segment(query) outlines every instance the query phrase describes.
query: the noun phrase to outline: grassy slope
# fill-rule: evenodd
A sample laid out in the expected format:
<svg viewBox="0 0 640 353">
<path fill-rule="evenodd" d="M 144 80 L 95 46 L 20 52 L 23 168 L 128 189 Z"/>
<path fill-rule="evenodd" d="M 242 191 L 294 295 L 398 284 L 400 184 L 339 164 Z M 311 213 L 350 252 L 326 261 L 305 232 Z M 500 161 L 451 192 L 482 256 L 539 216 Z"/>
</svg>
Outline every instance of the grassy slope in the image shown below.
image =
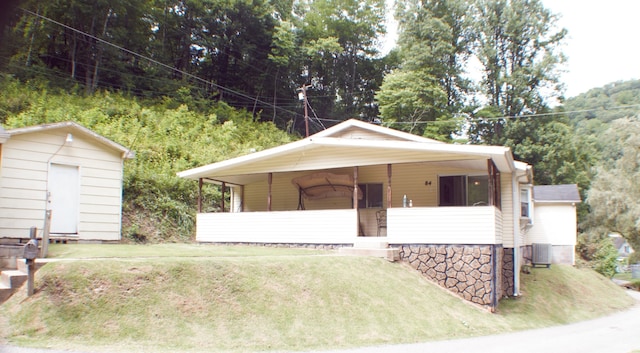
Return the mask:
<svg viewBox="0 0 640 353">
<path fill-rule="evenodd" d="M 373 258 L 342 257 L 333 255 L 319 256 L 302 250 L 241 247 L 204 247 L 179 245 L 174 252 L 166 251 L 172 247 L 141 248 L 145 255 L 167 253 L 179 256 L 192 250 L 205 257 L 190 258 L 186 257 L 120 258 L 116 260 L 62 261 L 48 265 L 39 271 L 36 283 L 37 295 L 27 299 L 21 291 L 1 307 L 8 318 L 3 336 L 15 343 L 78 348 L 88 347 L 133 348 L 142 351 L 178 350 L 211 351 L 301 350 L 412 342 L 486 334 L 569 322 L 604 314 L 630 305 L 631 300 L 607 280 L 590 271 L 563 266 L 552 266 L 551 270 L 539 269 L 523 277 L 525 295 L 517 300 L 503 300 L 498 314 L 490 314 L 465 303 L 424 279 L 415 271 L 404 265 Z M 70 257 L 69 247 L 54 247 L 51 253 Z M 121 252 L 133 256 L 136 248 L 120 248 Z M 81 252 L 87 256 L 96 248 L 86 247 Z"/>
</svg>

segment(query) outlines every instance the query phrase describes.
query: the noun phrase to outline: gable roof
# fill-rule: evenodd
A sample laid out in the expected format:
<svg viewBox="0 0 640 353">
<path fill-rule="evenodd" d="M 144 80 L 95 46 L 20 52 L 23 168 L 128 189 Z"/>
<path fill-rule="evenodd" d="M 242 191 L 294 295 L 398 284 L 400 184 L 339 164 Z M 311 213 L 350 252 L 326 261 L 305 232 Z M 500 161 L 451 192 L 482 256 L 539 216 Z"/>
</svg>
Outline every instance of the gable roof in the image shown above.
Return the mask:
<svg viewBox="0 0 640 353">
<path fill-rule="evenodd" d="M 539 202 L 556 202 L 577 203 L 581 202 L 581 199 L 577 184 L 563 184 L 561 185 L 541 185 L 533 187 L 533 200 Z"/>
<path fill-rule="evenodd" d="M 331 128 L 298 141 L 231 159 L 179 172 L 179 177 L 197 180 L 201 178 L 209 182 L 219 183 L 223 182 L 242 185 L 263 179 L 266 173 L 303 171 L 386 164 L 419 162 L 470 161 L 480 162 L 492 159 L 500 171 L 525 173 L 515 166 L 510 148 L 499 146 L 464 145 L 443 143 L 352 119 L 341 123 Z"/>
<path fill-rule="evenodd" d="M 135 153 L 127 148 L 107 138 L 102 136 L 91 130 L 77 123 L 70 121 L 61 122 L 37 125 L 6 130 L 9 139 L 12 136 L 38 132 L 48 131 L 62 129 L 66 129 L 82 136 L 92 139 L 108 148 L 119 152 L 122 154 L 122 158 L 127 159 L 134 158 Z"/>
</svg>

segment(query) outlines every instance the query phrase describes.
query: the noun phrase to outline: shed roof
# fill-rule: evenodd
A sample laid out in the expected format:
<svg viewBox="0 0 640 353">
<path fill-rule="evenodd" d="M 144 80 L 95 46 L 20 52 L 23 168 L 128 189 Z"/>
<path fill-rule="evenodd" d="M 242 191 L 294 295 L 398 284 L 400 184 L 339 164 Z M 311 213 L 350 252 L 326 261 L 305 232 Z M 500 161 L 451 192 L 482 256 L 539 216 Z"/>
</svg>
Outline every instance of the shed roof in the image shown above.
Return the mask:
<svg viewBox="0 0 640 353">
<path fill-rule="evenodd" d="M 574 203 L 581 202 L 581 199 L 577 184 L 562 184 L 560 185 L 541 185 L 533 187 L 533 200 L 539 202 L 561 202 Z"/>
<path fill-rule="evenodd" d="M 501 172 L 514 172 L 521 169 L 516 167 L 509 148 L 500 146 L 460 145 L 445 143 L 352 119 L 344 122 L 304 139 L 280 146 L 227 160 L 180 172 L 178 176 L 195 180 L 202 178 L 210 182 L 225 182 L 234 184 L 244 184 L 263 179 L 265 173 L 316 170 L 357 166 L 419 162 L 440 162 L 485 161 L 491 158 Z M 365 131 L 367 135 L 358 133 Z"/>
<path fill-rule="evenodd" d="M 12 136 L 60 129 L 67 129 L 77 134 L 94 140 L 108 148 L 114 150 L 121 152 L 122 158 L 127 159 L 134 158 L 135 153 L 127 148 L 75 122 L 69 121 L 64 122 L 59 122 L 18 128 L 7 130 L 8 138 Z M 2 136 L 0 131 L 0 139 Z"/>
</svg>

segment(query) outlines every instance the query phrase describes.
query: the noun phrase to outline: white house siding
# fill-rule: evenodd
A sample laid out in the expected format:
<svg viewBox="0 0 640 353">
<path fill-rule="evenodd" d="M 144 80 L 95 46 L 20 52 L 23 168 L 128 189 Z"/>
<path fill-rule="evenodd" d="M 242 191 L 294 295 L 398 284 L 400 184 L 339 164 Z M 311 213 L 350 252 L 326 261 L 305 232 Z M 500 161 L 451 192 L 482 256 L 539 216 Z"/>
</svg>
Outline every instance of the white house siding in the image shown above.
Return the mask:
<svg viewBox="0 0 640 353">
<path fill-rule="evenodd" d="M 491 206 L 481 206 L 479 207 L 441 207 L 435 208 L 431 207 L 425 208 L 418 207 L 408 208 L 392 208 L 387 210 L 388 233 L 387 242 L 394 244 L 498 244 L 502 243 L 502 237 L 496 226 L 502 217 L 498 209 Z"/>
<path fill-rule="evenodd" d="M 78 227 L 78 240 L 99 240 L 112 241 L 120 239 L 123 166 L 121 152 L 108 149 L 90 139 L 66 129 L 53 129 L 43 131 L 14 135 L 3 145 L 2 162 L 2 170 L 0 178 L 0 237 L 19 238 L 28 237 L 30 227 L 35 226 L 41 229 L 43 225 L 50 164 L 75 166 L 79 168 L 80 184 Z M 68 132 L 75 133 L 72 145 L 63 145 Z"/>
<path fill-rule="evenodd" d="M 535 202 L 534 224 L 527 234 L 526 239 L 526 245 L 530 245 L 534 243 L 549 243 L 553 245 L 553 263 L 575 264 L 575 249 L 577 234 L 577 221 L 576 206 L 571 203 L 547 203 Z"/>
<path fill-rule="evenodd" d="M 389 135 L 382 135 L 382 134 L 357 128 L 350 128 L 352 129 L 347 129 L 337 133 L 331 137 L 342 138 L 360 139 L 371 140 L 388 140 L 407 141 L 398 137 L 394 137 Z"/>
<path fill-rule="evenodd" d="M 505 173 L 501 173 L 500 184 L 501 182 L 501 198 L 502 202 L 501 207 L 502 213 L 502 217 L 503 247 L 508 248 L 514 248 L 514 239 L 513 210 L 512 174 Z M 520 236 L 519 240 L 519 244 L 522 244 L 523 239 Z M 519 197 L 519 193 L 515 196 Z"/>
<path fill-rule="evenodd" d="M 291 244 L 352 244 L 356 241 L 357 231 L 357 212 L 353 210 L 324 210 L 320 211 L 283 211 L 261 212 L 221 213 L 201 213 L 197 215 L 197 232 L 196 241 L 203 242 L 278 243 Z"/>
</svg>

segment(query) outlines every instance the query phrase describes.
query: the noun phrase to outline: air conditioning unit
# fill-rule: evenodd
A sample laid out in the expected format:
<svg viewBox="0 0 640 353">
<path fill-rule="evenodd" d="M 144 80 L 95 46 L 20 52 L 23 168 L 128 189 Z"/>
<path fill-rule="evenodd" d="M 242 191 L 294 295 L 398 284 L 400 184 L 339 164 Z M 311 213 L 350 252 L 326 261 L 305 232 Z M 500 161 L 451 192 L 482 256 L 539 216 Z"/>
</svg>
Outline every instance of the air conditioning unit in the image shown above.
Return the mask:
<svg viewBox="0 0 640 353">
<path fill-rule="evenodd" d="M 537 265 L 544 265 L 548 268 L 550 267 L 552 260 L 552 244 L 540 243 L 532 243 L 532 264 L 534 268 Z"/>
</svg>

